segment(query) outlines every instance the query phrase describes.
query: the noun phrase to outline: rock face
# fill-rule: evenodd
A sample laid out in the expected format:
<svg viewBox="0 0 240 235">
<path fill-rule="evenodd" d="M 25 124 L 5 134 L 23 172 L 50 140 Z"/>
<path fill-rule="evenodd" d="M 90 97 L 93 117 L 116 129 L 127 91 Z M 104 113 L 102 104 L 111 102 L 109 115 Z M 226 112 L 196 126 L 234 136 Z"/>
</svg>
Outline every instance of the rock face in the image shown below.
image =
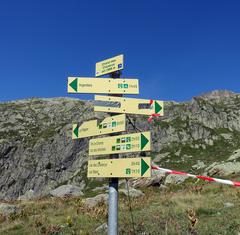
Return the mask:
<svg viewBox="0 0 240 235">
<path fill-rule="evenodd" d="M 30 99 L 4 103 L 0 103 L 0 199 L 15 199 L 32 189 L 36 197 L 49 194 L 50 191 L 61 185 L 71 184 L 80 187 L 83 192 L 95 187 L 94 183 L 90 184 L 86 174 L 86 163 L 88 159 L 88 138 L 72 141 L 71 134 L 72 124 L 94 119 L 102 119 L 108 114 L 93 112 L 93 102 L 67 98 L 43 99 L 32 98 Z M 150 129 L 152 140 L 152 150 L 151 155 L 154 161 L 155 155 L 157 164 L 170 169 L 181 170 L 193 170 L 192 166 L 201 161 L 207 166 L 213 163 L 223 164 L 236 150 L 240 149 L 240 95 L 230 92 L 215 91 L 198 97 L 194 97 L 191 101 L 182 103 L 170 102 L 165 102 L 165 117 L 158 118 L 149 123 L 146 116 L 134 115 L 129 115 L 127 127 L 128 132 L 146 131 Z M 136 153 L 124 155 L 140 156 Z M 240 161 L 237 157 L 234 161 Z M 204 168 L 198 170 L 204 172 Z"/>
<path fill-rule="evenodd" d="M 56 197 L 62 197 L 71 196 L 75 196 L 75 197 L 83 195 L 83 194 L 80 187 L 71 185 L 63 185 L 59 187 L 51 191 L 50 190 L 50 195 Z"/>
</svg>

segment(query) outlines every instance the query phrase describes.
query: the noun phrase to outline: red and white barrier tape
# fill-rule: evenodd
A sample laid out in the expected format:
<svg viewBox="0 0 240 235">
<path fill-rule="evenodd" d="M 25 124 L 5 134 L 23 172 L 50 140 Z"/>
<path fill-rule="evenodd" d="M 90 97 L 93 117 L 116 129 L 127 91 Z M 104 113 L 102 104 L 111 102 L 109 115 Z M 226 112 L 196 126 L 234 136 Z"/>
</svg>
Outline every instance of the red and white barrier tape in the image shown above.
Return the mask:
<svg viewBox="0 0 240 235">
<path fill-rule="evenodd" d="M 152 122 L 152 120 L 154 117 L 158 117 L 161 115 L 159 114 L 154 113 L 150 115 L 148 119 L 148 122 Z M 152 105 L 153 104 L 153 100 L 149 100 L 149 104 Z"/>
<path fill-rule="evenodd" d="M 240 182 L 228 180 L 221 179 L 209 177 L 208 176 L 194 175 L 189 173 L 178 171 L 162 168 L 158 166 L 152 165 L 151 168 L 152 170 L 161 171 L 171 174 L 183 175 L 188 176 L 194 178 L 201 179 L 206 181 L 215 182 L 223 184 L 225 184 L 240 187 Z"/>
</svg>

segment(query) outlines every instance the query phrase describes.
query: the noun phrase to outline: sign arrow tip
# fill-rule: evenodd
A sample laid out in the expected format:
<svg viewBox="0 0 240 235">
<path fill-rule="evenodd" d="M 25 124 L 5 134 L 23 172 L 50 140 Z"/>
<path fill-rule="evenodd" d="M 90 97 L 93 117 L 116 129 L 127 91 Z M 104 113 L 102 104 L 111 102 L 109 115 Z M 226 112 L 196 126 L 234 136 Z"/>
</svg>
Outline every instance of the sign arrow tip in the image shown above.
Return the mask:
<svg viewBox="0 0 240 235">
<path fill-rule="evenodd" d="M 141 158 L 141 175 L 142 177 L 149 168 L 149 165 Z"/>
<path fill-rule="evenodd" d="M 77 138 L 78 136 L 78 131 L 79 127 L 77 125 L 76 127 L 73 131 L 74 134 Z"/>
<path fill-rule="evenodd" d="M 162 109 L 161 105 L 159 105 L 159 104 L 156 100 L 155 102 L 155 113 L 158 114 Z"/>
<path fill-rule="evenodd" d="M 76 78 L 69 84 L 72 89 L 76 92 L 77 92 L 78 79 Z"/>
<path fill-rule="evenodd" d="M 141 136 L 141 149 L 142 151 L 145 146 L 146 146 L 149 141 L 142 133 Z"/>
</svg>

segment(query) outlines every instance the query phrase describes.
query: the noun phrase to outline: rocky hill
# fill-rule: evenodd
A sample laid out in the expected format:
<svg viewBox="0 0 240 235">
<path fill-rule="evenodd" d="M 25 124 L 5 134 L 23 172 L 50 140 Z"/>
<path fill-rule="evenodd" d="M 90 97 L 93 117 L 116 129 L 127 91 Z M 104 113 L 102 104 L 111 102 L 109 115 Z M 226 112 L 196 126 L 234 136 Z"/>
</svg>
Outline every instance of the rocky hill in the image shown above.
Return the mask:
<svg viewBox="0 0 240 235">
<path fill-rule="evenodd" d="M 83 101 L 76 99 L 65 98 L 43 99 L 33 98 L 31 99 L 0 103 L 0 199 L 13 199 L 25 194 L 28 190 L 33 190 L 36 196 L 46 195 L 51 190 L 61 185 L 70 183 L 78 186 L 85 192 L 106 183 L 106 179 L 98 181 L 86 179 L 86 163 L 88 159 L 88 138 L 72 141 L 71 136 L 71 129 L 72 123 L 81 122 L 95 118 L 102 120 L 107 114 L 93 112 L 93 103 L 89 101 Z M 181 103 L 173 102 L 165 102 L 165 116 L 154 120 L 151 124 L 147 123 L 147 117 L 138 115 L 129 115 L 128 122 L 128 132 L 150 130 L 152 134 L 153 151 L 146 154 L 152 156 L 154 162 L 166 168 L 204 174 L 217 175 L 222 177 L 240 174 L 240 126 L 240 95 L 227 91 L 214 91 L 194 98 L 190 101 Z"/>
</svg>

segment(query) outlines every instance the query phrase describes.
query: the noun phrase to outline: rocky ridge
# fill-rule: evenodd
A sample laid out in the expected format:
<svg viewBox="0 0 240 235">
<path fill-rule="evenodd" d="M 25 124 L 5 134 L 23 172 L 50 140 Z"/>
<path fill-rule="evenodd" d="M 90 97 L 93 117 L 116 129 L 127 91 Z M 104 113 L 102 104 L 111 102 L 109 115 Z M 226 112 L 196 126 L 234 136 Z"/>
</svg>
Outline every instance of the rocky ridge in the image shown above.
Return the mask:
<svg viewBox="0 0 240 235">
<path fill-rule="evenodd" d="M 102 119 L 108 114 L 93 112 L 93 103 L 89 101 L 82 101 L 77 99 L 65 98 L 43 99 L 33 98 L 31 99 L 2 103 L 0 105 L 0 199 L 10 199 L 17 198 L 30 190 L 34 191 L 35 196 L 46 195 L 59 186 L 69 184 L 76 185 L 84 193 L 90 192 L 94 188 L 103 186 L 107 181 L 103 179 L 97 180 L 88 180 L 86 176 L 86 163 L 88 159 L 88 138 L 72 141 L 71 136 L 71 129 L 72 123 L 87 121 L 93 119 Z M 240 173 L 240 161 L 238 157 L 238 152 L 240 148 L 240 94 L 224 91 L 215 91 L 195 98 L 188 102 L 165 102 L 165 116 L 154 120 L 150 125 L 147 121 L 147 117 L 138 115 L 129 115 L 127 128 L 128 133 L 132 132 L 150 130 L 152 137 L 152 152 L 146 154 L 152 156 L 154 162 L 166 168 L 197 173 L 222 176 L 236 175 Z M 137 154 L 129 154 L 124 156 L 137 156 Z M 228 167 L 233 167 L 230 171 Z M 226 166 L 228 170 L 226 175 Z"/>
</svg>

